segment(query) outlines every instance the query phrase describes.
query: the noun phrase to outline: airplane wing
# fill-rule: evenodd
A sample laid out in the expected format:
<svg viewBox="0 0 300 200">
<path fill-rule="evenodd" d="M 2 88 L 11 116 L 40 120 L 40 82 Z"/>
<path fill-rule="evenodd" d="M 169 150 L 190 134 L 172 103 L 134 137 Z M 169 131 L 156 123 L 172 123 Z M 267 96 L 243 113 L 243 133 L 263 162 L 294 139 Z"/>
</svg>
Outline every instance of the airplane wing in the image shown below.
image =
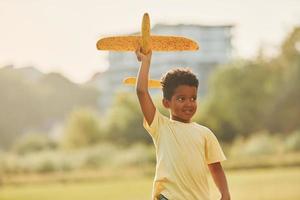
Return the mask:
<svg viewBox="0 0 300 200">
<path fill-rule="evenodd" d="M 184 37 L 174 36 L 162 36 L 156 35 L 158 36 L 151 36 L 151 49 L 155 51 L 176 51 L 193 50 L 197 50 L 199 49 L 198 44 L 194 41 L 190 39 Z"/>
<path fill-rule="evenodd" d="M 197 50 L 199 49 L 198 44 L 194 41 L 190 39 L 184 37 L 174 36 L 150 36 L 150 48 L 154 51 L 176 51 L 193 50 Z M 141 40 L 142 40 L 141 36 L 121 36 L 119 37 L 109 37 L 101 39 L 97 42 L 97 49 L 100 50 L 123 51 L 135 51 L 139 42 L 141 45 Z"/>
<path fill-rule="evenodd" d="M 101 39 L 97 42 L 97 49 L 100 50 L 105 50 L 122 51 L 135 51 L 139 42 L 141 42 L 141 37 L 139 36 L 121 36 L 119 37 L 109 37 Z"/>
<path fill-rule="evenodd" d="M 148 82 L 148 87 L 151 88 L 160 88 L 162 87 L 160 81 L 161 80 L 156 80 L 150 79 Z M 136 78 L 134 77 L 127 77 L 129 78 L 125 78 L 123 81 L 124 84 L 126 85 L 135 86 L 136 84 Z"/>
</svg>

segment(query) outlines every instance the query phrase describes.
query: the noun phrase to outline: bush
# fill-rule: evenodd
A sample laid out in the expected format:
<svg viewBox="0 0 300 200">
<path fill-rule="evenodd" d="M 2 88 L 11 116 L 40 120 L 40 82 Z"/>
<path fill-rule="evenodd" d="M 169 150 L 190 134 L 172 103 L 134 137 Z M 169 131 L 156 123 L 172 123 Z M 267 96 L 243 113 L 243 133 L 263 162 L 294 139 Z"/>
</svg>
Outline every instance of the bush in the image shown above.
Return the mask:
<svg viewBox="0 0 300 200">
<path fill-rule="evenodd" d="M 138 101 L 136 96 L 130 93 L 119 93 L 115 98 L 113 106 L 108 115 L 107 119 L 108 119 L 106 128 L 107 134 L 107 140 L 116 144 L 126 146 L 136 143 L 152 144 L 152 140 L 148 133 L 147 133 L 143 127 L 143 116 L 140 109 Z"/>
<path fill-rule="evenodd" d="M 55 164 L 52 160 L 48 159 L 47 159 L 42 162 L 40 164 L 36 170 L 38 172 L 43 173 L 52 172 L 57 170 Z"/>
<path fill-rule="evenodd" d="M 155 152 L 153 146 L 149 146 L 144 144 L 136 144 L 129 147 L 121 147 L 110 144 L 99 144 L 99 145 L 87 148 L 63 151 L 45 151 L 22 155 L 10 153 L 3 154 L 0 158 L 0 173 L 8 174 L 25 173 L 45 173 L 57 171 L 67 171 L 85 169 L 107 169 L 125 167 L 136 167 L 151 165 L 155 163 Z"/>
<path fill-rule="evenodd" d="M 22 137 L 18 139 L 15 143 L 12 148 L 13 151 L 18 153 L 19 154 L 25 154 L 34 152 L 49 149 L 53 149 L 57 147 L 56 143 L 52 140 L 44 133 L 29 133 L 27 134 L 26 134 Z"/>
<path fill-rule="evenodd" d="M 92 110 L 87 108 L 81 108 L 74 110 L 69 116 L 66 123 L 65 128 L 62 144 L 64 148 L 72 149 L 90 146 L 90 145 L 94 145 L 99 142 L 102 138 L 101 137 L 102 130 L 100 126 L 100 120 L 96 113 Z"/>
<path fill-rule="evenodd" d="M 291 152 L 300 151 L 300 130 L 294 132 L 286 139 L 285 144 L 284 146 L 286 151 Z"/>
<path fill-rule="evenodd" d="M 146 145 L 141 143 L 137 143 L 129 148 L 119 151 L 123 153 L 120 153 L 114 156 L 113 163 L 114 166 L 123 166 L 121 167 L 128 166 L 138 166 L 138 167 L 150 165 L 155 163 L 156 160 L 154 147 L 149 145 Z"/>
<path fill-rule="evenodd" d="M 80 167 L 87 168 L 99 168 L 105 166 L 110 166 L 111 161 L 116 155 L 121 153 L 121 152 L 116 146 L 109 144 L 102 144 L 95 146 L 95 147 L 83 149 L 83 151 L 79 152 L 82 155 L 83 159 L 82 166 Z"/>
<path fill-rule="evenodd" d="M 235 156 L 253 156 L 264 155 L 273 154 L 277 153 L 281 151 L 280 147 L 283 146 L 280 142 L 279 138 L 275 136 L 271 136 L 268 132 L 264 131 L 260 131 L 262 132 L 253 133 L 249 138 L 237 138 L 234 142 L 230 152 L 230 155 Z"/>
</svg>

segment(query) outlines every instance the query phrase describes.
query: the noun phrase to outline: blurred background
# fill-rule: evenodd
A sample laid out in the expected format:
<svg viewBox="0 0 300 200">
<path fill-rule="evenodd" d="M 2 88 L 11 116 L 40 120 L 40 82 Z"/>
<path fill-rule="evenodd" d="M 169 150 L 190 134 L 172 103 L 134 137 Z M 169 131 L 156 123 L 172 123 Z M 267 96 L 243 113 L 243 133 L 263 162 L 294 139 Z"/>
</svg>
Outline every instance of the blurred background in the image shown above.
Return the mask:
<svg viewBox="0 0 300 200">
<path fill-rule="evenodd" d="M 134 88 L 122 85 L 122 79 L 127 76 L 136 76 L 139 65 L 133 52 L 109 52 L 96 50 L 96 40 L 107 36 L 139 34 L 143 12 L 149 12 L 152 34 L 179 35 L 191 38 L 200 43 L 200 51 L 190 52 L 153 53 L 150 73 L 152 78 L 160 78 L 167 70 L 178 66 L 191 68 L 197 75 L 200 82 L 198 111 L 193 120 L 210 128 L 220 141 L 228 159 L 223 163 L 227 176 L 232 199 L 256 200 L 300 200 L 300 2 L 296 0 L 277 0 L 253 1 L 241 0 L 210 1 L 194 0 L 185 1 L 177 0 L 152 1 L 138 0 L 92 0 L 75 2 L 70 0 L 42 0 L 12 1 L 0 0 L 0 200 L 78 199 L 134 200 L 150 199 L 155 168 L 155 150 L 151 139 L 142 126 L 142 117 Z M 168 112 L 161 104 L 161 91 L 154 89 L 151 93 L 157 107 L 168 117 Z M 218 199 L 218 192 L 211 179 L 212 199 Z"/>
</svg>

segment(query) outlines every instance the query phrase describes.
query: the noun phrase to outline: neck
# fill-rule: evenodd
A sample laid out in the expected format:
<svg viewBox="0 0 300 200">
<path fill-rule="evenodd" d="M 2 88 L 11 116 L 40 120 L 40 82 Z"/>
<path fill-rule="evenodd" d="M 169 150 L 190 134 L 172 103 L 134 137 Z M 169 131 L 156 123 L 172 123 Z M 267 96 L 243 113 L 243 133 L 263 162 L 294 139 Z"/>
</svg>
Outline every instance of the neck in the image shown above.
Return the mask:
<svg viewBox="0 0 300 200">
<path fill-rule="evenodd" d="M 176 116 L 171 115 L 171 119 L 175 121 L 183 122 L 184 123 L 190 123 L 191 121 L 191 119 L 185 120 L 180 118 Z"/>
</svg>

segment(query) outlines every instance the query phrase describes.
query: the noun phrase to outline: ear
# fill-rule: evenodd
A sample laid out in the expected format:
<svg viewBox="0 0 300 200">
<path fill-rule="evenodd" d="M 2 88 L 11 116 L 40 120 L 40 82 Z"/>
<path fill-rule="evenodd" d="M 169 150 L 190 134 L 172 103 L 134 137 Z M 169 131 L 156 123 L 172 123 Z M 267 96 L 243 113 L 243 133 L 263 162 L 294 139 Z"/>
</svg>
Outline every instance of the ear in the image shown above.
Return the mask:
<svg viewBox="0 0 300 200">
<path fill-rule="evenodd" d="M 168 109 L 169 107 L 170 109 L 170 101 L 164 98 L 163 97 L 162 102 L 163 106 Z"/>
</svg>

